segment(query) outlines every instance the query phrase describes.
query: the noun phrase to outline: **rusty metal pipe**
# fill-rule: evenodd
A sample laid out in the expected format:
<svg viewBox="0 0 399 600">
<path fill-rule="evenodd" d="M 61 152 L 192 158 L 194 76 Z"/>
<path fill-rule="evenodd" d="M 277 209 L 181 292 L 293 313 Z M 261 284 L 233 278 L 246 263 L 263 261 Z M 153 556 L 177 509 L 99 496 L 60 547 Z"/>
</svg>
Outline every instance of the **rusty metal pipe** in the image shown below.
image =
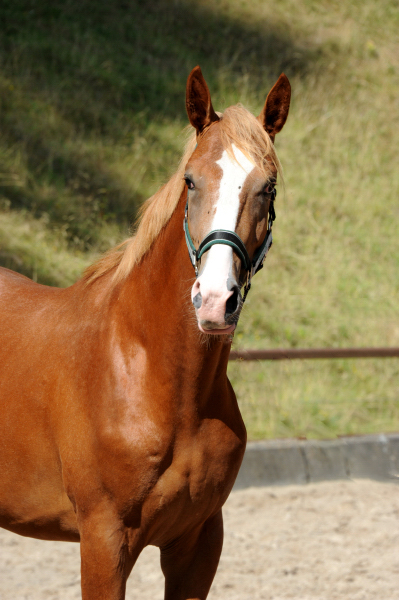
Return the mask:
<svg viewBox="0 0 399 600">
<path fill-rule="evenodd" d="M 361 348 L 295 348 L 283 349 L 279 348 L 263 350 L 231 350 L 229 360 L 242 360 L 246 361 L 263 360 L 305 359 L 318 359 L 322 358 L 326 359 L 335 358 L 384 358 L 399 357 L 399 347 L 365 347 Z"/>
</svg>

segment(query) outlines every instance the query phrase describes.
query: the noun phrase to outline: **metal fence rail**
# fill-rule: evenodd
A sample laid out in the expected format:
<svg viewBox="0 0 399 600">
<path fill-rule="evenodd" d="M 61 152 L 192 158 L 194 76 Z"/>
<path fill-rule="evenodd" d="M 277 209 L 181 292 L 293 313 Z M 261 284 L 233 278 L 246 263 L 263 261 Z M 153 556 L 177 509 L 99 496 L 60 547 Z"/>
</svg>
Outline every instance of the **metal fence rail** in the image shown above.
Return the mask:
<svg viewBox="0 0 399 600">
<path fill-rule="evenodd" d="M 365 347 L 361 348 L 307 348 L 301 349 L 297 348 L 281 349 L 280 348 L 263 350 L 231 350 L 229 360 L 242 360 L 246 361 L 263 360 L 305 359 L 354 358 L 384 358 L 399 357 L 399 347 Z"/>
</svg>

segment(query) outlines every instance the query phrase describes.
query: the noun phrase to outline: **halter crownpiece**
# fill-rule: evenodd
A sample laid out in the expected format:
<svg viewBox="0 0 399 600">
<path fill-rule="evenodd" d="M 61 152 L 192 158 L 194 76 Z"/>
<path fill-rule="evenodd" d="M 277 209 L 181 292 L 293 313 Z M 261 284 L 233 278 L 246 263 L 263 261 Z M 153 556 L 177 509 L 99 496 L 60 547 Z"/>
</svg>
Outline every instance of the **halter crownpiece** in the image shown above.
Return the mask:
<svg viewBox="0 0 399 600">
<path fill-rule="evenodd" d="M 196 277 L 198 277 L 199 271 L 199 264 L 202 256 L 206 252 L 215 244 L 229 245 L 241 260 L 244 267 L 247 272 L 247 279 L 244 288 L 243 304 L 250 289 L 253 275 L 263 268 L 263 264 L 267 254 L 272 244 L 272 225 L 276 217 L 274 207 L 274 203 L 277 193 L 275 187 L 271 193 L 268 217 L 268 229 L 264 240 L 262 244 L 256 252 L 251 262 L 245 245 L 239 236 L 234 231 L 219 229 L 211 231 L 201 242 L 198 249 L 196 249 L 190 234 L 188 224 L 188 195 L 187 198 L 183 227 L 190 260 L 194 268 Z"/>
</svg>

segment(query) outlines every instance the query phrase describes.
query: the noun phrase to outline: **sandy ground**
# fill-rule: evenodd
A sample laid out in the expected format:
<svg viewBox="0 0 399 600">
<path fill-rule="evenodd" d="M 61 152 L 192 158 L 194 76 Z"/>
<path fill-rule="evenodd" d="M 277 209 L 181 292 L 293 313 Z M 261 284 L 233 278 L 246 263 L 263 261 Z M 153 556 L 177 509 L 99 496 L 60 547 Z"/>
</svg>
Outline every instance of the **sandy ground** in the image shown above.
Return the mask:
<svg viewBox="0 0 399 600">
<path fill-rule="evenodd" d="M 399 600 L 399 485 L 363 480 L 348 482 L 327 482 L 302 486 L 255 488 L 234 492 L 230 497 L 224 510 L 226 535 L 220 566 L 209 596 L 210 600 L 276 600 L 292 598 L 299 600 Z M 47 542 L 20 537 L 0 529 L 0 600 L 71 600 L 80 598 L 79 577 L 79 546 L 75 544 Z M 163 596 L 163 580 L 159 565 L 159 551 L 148 547 L 142 554 L 129 579 L 127 596 L 128 600 L 161 600 Z"/>
</svg>

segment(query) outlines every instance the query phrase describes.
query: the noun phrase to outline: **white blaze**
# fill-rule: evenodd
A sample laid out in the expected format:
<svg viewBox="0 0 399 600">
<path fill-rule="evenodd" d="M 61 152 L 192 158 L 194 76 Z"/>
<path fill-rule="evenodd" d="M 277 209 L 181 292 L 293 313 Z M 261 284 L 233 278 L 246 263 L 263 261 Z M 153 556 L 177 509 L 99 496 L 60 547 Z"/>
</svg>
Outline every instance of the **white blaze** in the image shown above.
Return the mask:
<svg viewBox="0 0 399 600">
<path fill-rule="evenodd" d="M 233 250 L 229 245 L 214 244 L 206 254 L 206 263 L 202 273 L 193 285 L 192 292 L 192 298 L 201 293 L 201 306 L 196 310 L 201 330 L 201 323 L 212 323 L 216 329 L 226 329 L 225 322 L 226 303 L 232 292 L 227 288 L 228 280 L 232 273 L 233 257 Z M 210 230 L 223 229 L 235 232 L 240 205 L 240 196 L 245 181 L 254 166 L 234 144 L 232 148 L 236 160 L 230 158 L 226 151 L 223 152 L 221 159 L 216 162 L 222 170 L 219 192 L 215 207 L 215 213 Z"/>
<path fill-rule="evenodd" d="M 243 185 L 247 177 L 254 167 L 253 163 L 233 144 L 232 147 L 236 160 L 235 162 L 224 149 L 221 159 L 215 163 L 221 167 L 223 174 L 221 179 L 218 198 L 216 204 L 216 211 L 211 226 L 211 230 L 222 229 L 235 231 L 240 204 L 239 197 L 241 193 Z M 205 276 L 207 281 L 212 280 L 218 287 L 222 284 L 225 286 L 228 277 L 232 269 L 233 253 L 231 246 L 218 244 L 212 246 L 208 252 L 205 268 L 201 277 L 201 281 Z"/>
</svg>

